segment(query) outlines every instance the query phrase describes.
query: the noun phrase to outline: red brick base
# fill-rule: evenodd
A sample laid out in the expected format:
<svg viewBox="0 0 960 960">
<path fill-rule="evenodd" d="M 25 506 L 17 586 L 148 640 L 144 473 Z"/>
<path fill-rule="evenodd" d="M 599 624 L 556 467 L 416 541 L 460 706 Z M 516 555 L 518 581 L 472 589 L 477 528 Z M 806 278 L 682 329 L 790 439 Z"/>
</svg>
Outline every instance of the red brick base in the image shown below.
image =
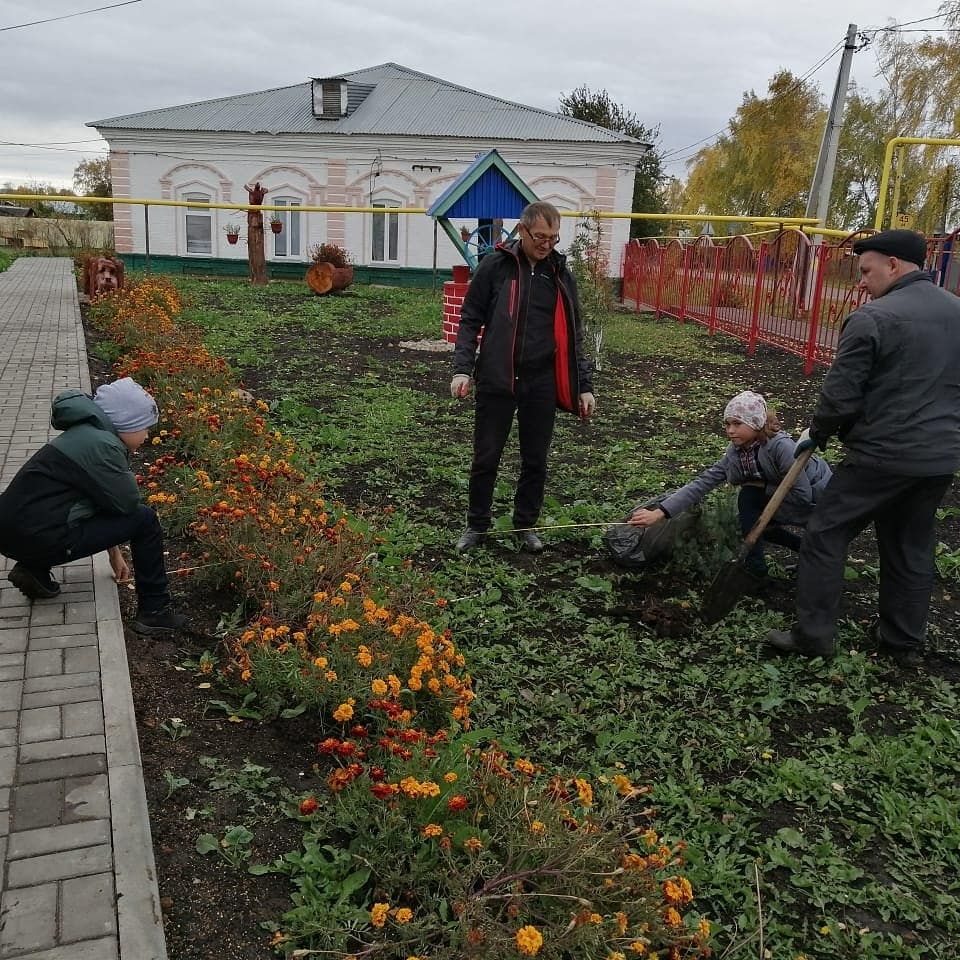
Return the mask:
<svg viewBox="0 0 960 960">
<path fill-rule="evenodd" d="M 443 322 L 442 331 L 443 339 L 451 343 L 455 343 L 459 326 L 461 307 L 468 288 L 469 283 L 461 283 L 453 281 L 446 281 L 443 285 Z"/>
</svg>

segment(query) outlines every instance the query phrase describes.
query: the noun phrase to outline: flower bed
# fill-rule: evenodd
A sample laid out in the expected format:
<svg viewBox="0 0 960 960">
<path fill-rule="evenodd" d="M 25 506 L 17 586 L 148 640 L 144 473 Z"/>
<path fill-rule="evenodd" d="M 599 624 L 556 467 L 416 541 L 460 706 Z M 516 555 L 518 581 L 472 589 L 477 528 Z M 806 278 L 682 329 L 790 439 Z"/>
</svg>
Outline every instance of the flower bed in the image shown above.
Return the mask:
<svg viewBox="0 0 960 960">
<path fill-rule="evenodd" d="M 115 372 L 134 376 L 156 396 L 162 415 L 152 442 L 155 456 L 140 477 L 147 501 L 155 505 L 169 527 L 194 539 L 202 575 L 235 587 L 249 618 L 229 634 L 217 669 L 220 682 L 244 697 L 254 694 L 264 715 L 310 713 L 322 717 L 326 735 L 317 743 L 317 768 L 326 789 L 304 795 L 290 813 L 306 825 L 302 849 L 252 869 L 288 874 L 295 888 L 293 908 L 278 922 L 272 944 L 283 953 L 320 950 L 335 956 L 421 957 L 516 956 L 620 958 L 627 956 L 689 957 L 709 955 L 709 924 L 689 912 L 693 892 L 682 874 L 682 845 L 664 845 L 650 829 L 624 826 L 650 816 L 640 805 L 645 792 L 620 774 L 604 782 L 569 779 L 504 753 L 485 735 L 469 733 L 472 679 L 450 633 L 431 624 L 428 613 L 444 603 L 425 589 L 417 602 L 388 595 L 367 560 L 376 547 L 352 520 L 329 507 L 290 440 L 268 426 L 265 406 L 237 388 L 225 363 L 205 349 L 198 332 L 176 322 L 181 305 L 172 285 L 149 279 L 96 301 L 92 319 L 123 350 Z"/>
</svg>

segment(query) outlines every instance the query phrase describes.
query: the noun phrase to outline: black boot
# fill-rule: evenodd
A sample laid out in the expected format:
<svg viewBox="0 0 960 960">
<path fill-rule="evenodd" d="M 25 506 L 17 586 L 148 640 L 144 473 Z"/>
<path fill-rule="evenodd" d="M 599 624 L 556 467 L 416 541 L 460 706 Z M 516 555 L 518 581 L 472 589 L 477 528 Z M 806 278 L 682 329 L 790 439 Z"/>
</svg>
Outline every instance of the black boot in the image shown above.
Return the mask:
<svg viewBox="0 0 960 960">
<path fill-rule="evenodd" d="M 60 585 L 53 579 L 48 569 L 45 576 L 40 575 L 17 562 L 8 574 L 8 580 L 30 600 L 45 599 L 53 598 L 60 594 Z"/>
<path fill-rule="evenodd" d="M 186 616 L 174 610 L 171 603 L 158 610 L 149 612 L 141 610 L 132 626 L 134 631 L 141 635 L 148 636 L 158 635 L 182 630 L 186 625 L 188 621 Z"/>
</svg>

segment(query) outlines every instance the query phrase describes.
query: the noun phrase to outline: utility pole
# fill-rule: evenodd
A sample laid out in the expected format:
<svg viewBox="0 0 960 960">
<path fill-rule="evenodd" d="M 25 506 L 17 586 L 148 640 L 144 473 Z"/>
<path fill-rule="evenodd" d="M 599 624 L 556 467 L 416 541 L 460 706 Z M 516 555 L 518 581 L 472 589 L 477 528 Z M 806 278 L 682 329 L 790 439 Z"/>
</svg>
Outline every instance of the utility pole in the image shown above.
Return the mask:
<svg viewBox="0 0 960 960">
<path fill-rule="evenodd" d="M 857 24 L 849 24 L 842 58 L 831 105 L 826 124 L 805 212 L 806 217 L 816 216 L 820 221 L 821 226 L 825 227 L 835 167 L 853 53 L 856 49 Z"/>
</svg>

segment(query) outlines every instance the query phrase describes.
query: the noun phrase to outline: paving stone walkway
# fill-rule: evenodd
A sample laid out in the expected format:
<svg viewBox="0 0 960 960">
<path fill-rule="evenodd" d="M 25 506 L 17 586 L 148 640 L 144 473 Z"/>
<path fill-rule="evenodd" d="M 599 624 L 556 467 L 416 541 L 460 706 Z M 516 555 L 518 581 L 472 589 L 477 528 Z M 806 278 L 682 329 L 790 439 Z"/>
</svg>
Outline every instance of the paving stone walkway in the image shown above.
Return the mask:
<svg viewBox="0 0 960 960">
<path fill-rule="evenodd" d="M 166 955 L 138 743 L 117 592 L 105 553 L 53 570 L 63 589 L 59 597 L 30 604 L 5 578 L 12 562 L 0 556 L 0 960 L 165 960 Z M 90 382 L 72 262 L 66 258 L 19 258 L 0 277 L 0 489 L 4 488 L 19 468 L 54 432 L 49 424 L 51 398 L 61 390 L 78 387 L 89 392 Z"/>
</svg>

